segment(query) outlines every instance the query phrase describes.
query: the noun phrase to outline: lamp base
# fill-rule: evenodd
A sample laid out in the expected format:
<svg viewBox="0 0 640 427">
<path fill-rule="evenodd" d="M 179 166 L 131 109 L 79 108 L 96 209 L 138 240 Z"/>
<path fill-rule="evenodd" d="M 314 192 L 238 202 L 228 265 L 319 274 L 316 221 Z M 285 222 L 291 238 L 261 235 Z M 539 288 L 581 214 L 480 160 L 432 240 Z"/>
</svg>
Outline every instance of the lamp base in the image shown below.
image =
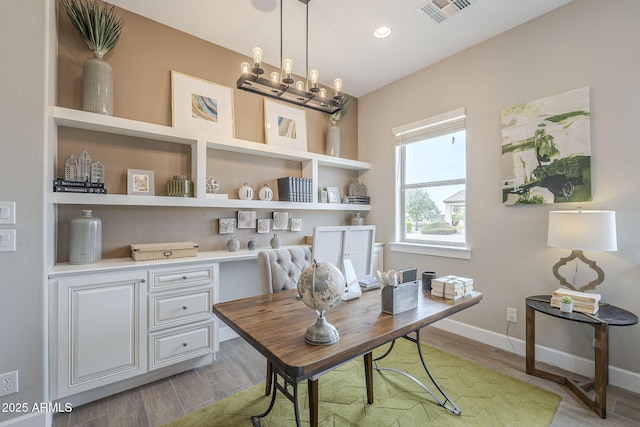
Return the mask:
<svg viewBox="0 0 640 427">
<path fill-rule="evenodd" d="M 586 258 L 581 250 L 573 250 L 570 256 L 561 258 L 560 261 L 553 266 L 553 275 L 559 280 L 561 285 L 565 286 L 570 289 L 583 292 L 587 290 L 591 290 L 595 288 L 604 281 L 604 273 L 602 269 L 596 265 L 596 262 Z M 597 278 L 590 282 L 578 288 L 568 282 L 565 278 L 560 275 L 559 268 L 576 258 L 588 265 L 593 270 L 597 273 Z"/>
<path fill-rule="evenodd" d="M 305 334 L 305 342 L 306 342 L 312 345 L 328 345 L 336 343 L 339 339 L 339 334 L 336 328 L 328 322 L 327 322 L 325 317 L 321 314 L 317 319 L 307 330 Z"/>
</svg>

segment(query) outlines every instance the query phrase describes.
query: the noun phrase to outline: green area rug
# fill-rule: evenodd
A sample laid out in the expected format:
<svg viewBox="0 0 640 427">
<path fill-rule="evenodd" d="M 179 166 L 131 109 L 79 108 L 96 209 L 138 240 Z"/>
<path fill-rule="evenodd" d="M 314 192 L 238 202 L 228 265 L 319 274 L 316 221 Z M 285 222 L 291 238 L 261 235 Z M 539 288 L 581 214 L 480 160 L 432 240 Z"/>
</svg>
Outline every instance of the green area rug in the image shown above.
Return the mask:
<svg viewBox="0 0 640 427">
<path fill-rule="evenodd" d="M 462 412 L 458 417 L 439 406 L 428 393 L 406 377 L 390 371 L 374 372 L 374 404 L 367 405 L 363 361 L 361 357 L 331 371 L 319 378 L 319 426 L 326 426 L 448 426 L 549 426 L 561 399 L 558 395 L 463 359 L 423 344 L 423 354 L 433 375 Z M 251 426 L 250 416 L 262 413 L 268 406 L 270 397 L 264 395 L 264 383 L 243 391 L 169 423 L 164 427 L 215 426 Z M 401 339 L 388 357 L 378 364 L 382 367 L 391 367 L 405 371 L 420 380 L 438 395 L 421 365 L 414 343 Z M 263 426 L 295 426 L 293 404 L 279 394 L 272 412 L 261 420 Z M 307 387 L 306 382 L 299 385 L 300 414 L 304 425 L 309 425 Z M 388 346 L 384 346 L 373 353 L 380 355 Z"/>
</svg>

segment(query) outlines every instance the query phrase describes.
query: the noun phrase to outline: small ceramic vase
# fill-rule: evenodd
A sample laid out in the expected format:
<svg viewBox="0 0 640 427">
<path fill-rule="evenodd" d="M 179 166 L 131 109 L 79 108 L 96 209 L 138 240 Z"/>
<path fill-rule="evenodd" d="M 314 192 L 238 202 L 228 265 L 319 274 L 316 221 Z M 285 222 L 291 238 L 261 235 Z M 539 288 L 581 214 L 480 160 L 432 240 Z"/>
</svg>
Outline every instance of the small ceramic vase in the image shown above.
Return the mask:
<svg viewBox="0 0 640 427">
<path fill-rule="evenodd" d="M 251 237 L 248 243 L 248 248 L 249 250 L 253 250 L 257 249 L 257 243 L 253 236 Z"/>
<path fill-rule="evenodd" d="M 240 246 L 240 242 L 236 239 L 235 234 L 227 243 L 227 247 L 228 251 L 232 252 L 236 252 L 239 251 Z"/>
<path fill-rule="evenodd" d="M 240 188 L 238 193 L 239 199 L 244 200 L 252 200 L 253 198 L 254 192 L 253 188 L 252 188 L 245 182 L 243 186 Z"/>
<path fill-rule="evenodd" d="M 364 218 L 361 217 L 359 212 L 357 212 L 355 216 L 351 219 L 351 225 L 354 226 L 360 226 L 364 225 Z"/>
<path fill-rule="evenodd" d="M 344 196 L 341 201 L 344 204 L 348 204 L 349 202 L 349 198 L 346 196 Z"/>
<path fill-rule="evenodd" d="M 268 201 L 272 200 L 273 196 L 273 192 L 267 184 L 263 184 L 265 185 L 260 189 L 259 194 L 259 199 L 264 201 Z"/>
<path fill-rule="evenodd" d="M 275 235 L 270 239 L 270 246 L 275 249 L 279 248 L 281 245 L 281 241 L 277 234 L 273 234 Z"/>
</svg>

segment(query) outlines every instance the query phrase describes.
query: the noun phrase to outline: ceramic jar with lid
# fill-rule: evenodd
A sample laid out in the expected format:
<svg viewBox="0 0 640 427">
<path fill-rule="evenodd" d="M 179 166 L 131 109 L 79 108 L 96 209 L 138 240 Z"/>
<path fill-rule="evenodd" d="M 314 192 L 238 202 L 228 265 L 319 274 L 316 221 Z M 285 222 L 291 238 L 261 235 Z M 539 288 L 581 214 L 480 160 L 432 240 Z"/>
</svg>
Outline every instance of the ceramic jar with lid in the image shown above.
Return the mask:
<svg viewBox="0 0 640 427">
<path fill-rule="evenodd" d="M 97 263 L 101 260 L 102 242 L 101 244 L 102 226 L 101 219 L 93 217 L 92 210 L 81 210 L 81 217 L 72 219 L 70 226 L 70 236 L 69 259 L 70 264 L 76 265 Z"/>
<path fill-rule="evenodd" d="M 361 217 L 359 212 L 357 212 L 355 216 L 351 219 L 351 225 L 354 226 L 360 226 L 364 225 L 364 218 Z"/>
<path fill-rule="evenodd" d="M 259 190 L 259 199 L 264 201 L 268 201 L 272 200 L 273 196 L 273 192 L 267 184 L 263 184 L 265 185 Z"/>
<path fill-rule="evenodd" d="M 239 199 L 244 200 L 252 200 L 254 195 L 254 191 L 252 187 L 251 187 L 245 182 L 243 186 L 239 189 L 238 193 Z"/>
<path fill-rule="evenodd" d="M 275 249 L 279 248 L 281 245 L 281 240 L 276 233 L 274 235 L 270 240 L 270 246 Z"/>
<path fill-rule="evenodd" d="M 236 252 L 239 251 L 240 245 L 240 243 L 234 235 L 227 243 L 227 247 L 228 251 L 232 252 Z"/>
<path fill-rule="evenodd" d="M 257 249 L 257 243 L 254 237 L 251 237 L 248 243 L 248 248 L 249 250 L 253 250 Z"/>
</svg>

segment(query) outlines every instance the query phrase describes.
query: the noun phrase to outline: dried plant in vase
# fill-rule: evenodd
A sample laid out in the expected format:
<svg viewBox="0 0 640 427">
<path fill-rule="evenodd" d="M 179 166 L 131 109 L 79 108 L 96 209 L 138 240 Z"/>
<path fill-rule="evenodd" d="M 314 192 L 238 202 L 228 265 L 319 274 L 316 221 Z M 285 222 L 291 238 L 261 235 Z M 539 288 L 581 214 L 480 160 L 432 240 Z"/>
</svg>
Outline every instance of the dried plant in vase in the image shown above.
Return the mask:
<svg viewBox="0 0 640 427">
<path fill-rule="evenodd" d="M 117 17 L 115 7 L 106 5 L 102 6 L 95 0 L 58 0 L 59 5 L 66 13 L 72 25 L 93 53 L 93 58 L 89 58 L 84 61 L 83 70 L 84 87 L 83 98 L 83 110 L 109 115 L 113 114 L 113 83 L 111 66 L 103 60 L 103 56 L 114 48 L 118 41 L 124 24 L 123 20 Z"/>
<path fill-rule="evenodd" d="M 341 140 L 340 129 L 336 124 L 348 113 L 350 98 L 346 97 L 342 109 L 330 114 L 326 114 L 330 121 L 330 125 L 327 131 L 326 144 L 326 154 L 331 156 L 340 157 L 340 152 Z"/>
</svg>

